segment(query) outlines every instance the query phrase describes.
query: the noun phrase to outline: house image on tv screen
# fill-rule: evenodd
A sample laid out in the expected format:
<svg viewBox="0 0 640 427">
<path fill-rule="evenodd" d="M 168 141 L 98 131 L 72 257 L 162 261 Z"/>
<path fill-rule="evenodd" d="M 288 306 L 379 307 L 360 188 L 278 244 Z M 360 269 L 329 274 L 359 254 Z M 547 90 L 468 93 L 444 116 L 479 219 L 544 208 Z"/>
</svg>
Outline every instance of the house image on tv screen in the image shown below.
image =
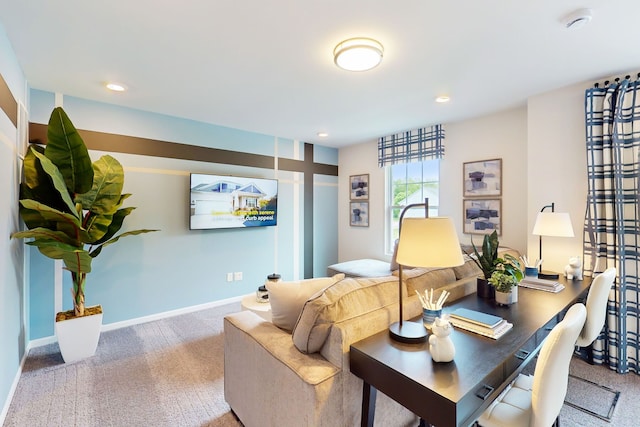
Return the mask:
<svg viewBox="0 0 640 427">
<path fill-rule="evenodd" d="M 245 178 L 233 178 L 229 179 L 216 179 L 210 182 L 193 183 L 191 190 L 191 229 L 245 227 L 267 225 L 275 225 L 277 208 L 277 181 L 256 179 L 252 180 Z M 269 187 L 270 193 L 262 189 L 263 186 L 273 186 L 275 181 L 275 189 Z"/>
</svg>

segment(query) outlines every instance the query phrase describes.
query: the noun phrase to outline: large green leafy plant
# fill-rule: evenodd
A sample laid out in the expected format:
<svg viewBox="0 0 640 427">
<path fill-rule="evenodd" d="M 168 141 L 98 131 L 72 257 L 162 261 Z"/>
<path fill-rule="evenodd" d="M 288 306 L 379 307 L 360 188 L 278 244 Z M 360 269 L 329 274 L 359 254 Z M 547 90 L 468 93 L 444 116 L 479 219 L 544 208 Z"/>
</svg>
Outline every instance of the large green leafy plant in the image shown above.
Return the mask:
<svg viewBox="0 0 640 427">
<path fill-rule="evenodd" d="M 519 261 L 513 256 L 505 253 L 504 258 L 498 257 L 499 240 L 496 230 L 489 235 L 485 235 L 483 241 L 482 248 L 482 252 L 480 253 L 471 239 L 472 246 L 474 251 L 474 256 L 470 256 L 482 271 L 485 279 L 489 280 L 495 271 L 499 270 L 501 274 L 505 274 L 514 278 L 516 283 L 523 279 L 523 274 Z"/>
<path fill-rule="evenodd" d="M 125 232 L 118 235 L 124 220 L 135 208 L 121 206 L 131 194 L 122 194 L 124 182 L 124 172 L 121 164 L 113 157 L 105 155 L 92 164 L 86 145 L 63 109 L 59 106 L 53 110 L 48 123 L 46 147 L 32 145 L 24 158 L 24 180 L 20 188 L 20 215 L 29 230 L 12 233 L 11 238 L 33 239 L 26 244 L 37 246 L 40 252 L 50 258 L 63 260 L 65 268 L 70 271 L 73 283 L 72 291 L 75 316 L 83 316 L 85 309 L 85 279 L 91 268 L 92 260 L 107 246 L 125 236 L 157 231 L 145 229 Z"/>
</svg>

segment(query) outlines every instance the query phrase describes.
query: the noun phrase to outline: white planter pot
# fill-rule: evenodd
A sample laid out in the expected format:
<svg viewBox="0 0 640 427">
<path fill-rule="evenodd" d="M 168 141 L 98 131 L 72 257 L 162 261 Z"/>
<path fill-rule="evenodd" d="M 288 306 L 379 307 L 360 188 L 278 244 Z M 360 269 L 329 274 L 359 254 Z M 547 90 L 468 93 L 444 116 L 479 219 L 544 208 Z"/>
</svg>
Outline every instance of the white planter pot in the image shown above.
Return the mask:
<svg viewBox="0 0 640 427">
<path fill-rule="evenodd" d="M 513 303 L 514 303 L 513 294 L 512 292 L 505 293 L 503 292 L 496 291 L 495 294 L 495 299 L 496 303 L 505 305 L 509 305 Z"/>
<path fill-rule="evenodd" d="M 61 353 L 65 363 L 71 363 L 94 355 L 96 351 L 99 339 L 103 316 L 100 308 L 100 313 L 61 321 L 56 320 L 55 325 L 55 330 Z"/>
</svg>

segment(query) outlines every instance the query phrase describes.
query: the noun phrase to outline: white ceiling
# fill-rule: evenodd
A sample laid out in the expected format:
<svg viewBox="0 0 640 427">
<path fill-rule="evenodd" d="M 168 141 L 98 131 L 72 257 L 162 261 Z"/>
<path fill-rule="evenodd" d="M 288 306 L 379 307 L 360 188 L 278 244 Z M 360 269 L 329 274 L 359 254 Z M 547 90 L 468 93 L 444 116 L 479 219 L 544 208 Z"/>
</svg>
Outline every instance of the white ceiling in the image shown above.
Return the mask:
<svg viewBox="0 0 640 427">
<path fill-rule="evenodd" d="M 481 0 L 191 0 L 178 1 L 160 0 L 0 0 L 0 19 L 31 87 L 255 132 L 336 147 L 373 140 L 381 136 L 436 123 L 453 122 L 523 104 L 530 96 L 569 85 L 640 69 L 640 0 L 545 0 L 531 1 Z M 340 70 L 333 64 L 332 51 L 338 42 L 357 35 L 375 38 L 385 46 L 383 64 L 362 74 Z M 577 30 L 565 30 L 562 17 L 583 6 L 593 8 L 592 23 Z M 101 83 L 114 79 L 129 86 L 127 93 L 108 93 Z M 449 104 L 436 104 L 433 99 L 442 93 L 452 96 Z M 320 139 L 317 132 L 329 132 L 329 137 Z"/>
</svg>

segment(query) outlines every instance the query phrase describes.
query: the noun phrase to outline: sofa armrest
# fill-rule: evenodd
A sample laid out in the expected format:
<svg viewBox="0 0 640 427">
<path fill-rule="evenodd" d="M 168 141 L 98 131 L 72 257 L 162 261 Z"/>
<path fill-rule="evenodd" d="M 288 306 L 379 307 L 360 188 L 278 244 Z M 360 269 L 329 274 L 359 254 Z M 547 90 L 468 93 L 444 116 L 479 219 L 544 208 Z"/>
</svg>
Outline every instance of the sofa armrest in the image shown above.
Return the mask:
<svg viewBox="0 0 640 427">
<path fill-rule="evenodd" d="M 277 426 L 328 427 L 339 425 L 343 413 L 335 411 L 342 404 L 342 387 L 339 379 L 341 370 L 325 360 L 318 354 L 303 354 L 294 347 L 291 335 L 250 311 L 244 311 L 226 316 L 224 320 L 224 399 L 245 426 Z"/>
<path fill-rule="evenodd" d="M 320 354 L 303 354 L 294 345 L 290 334 L 284 331 L 250 311 L 243 311 L 226 316 L 224 320 L 225 346 L 225 358 L 242 358 L 244 353 L 257 351 L 258 347 L 273 359 L 280 362 L 304 381 L 309 384 L 315 385 L 333 376 L 338 372 L 339 368 L 328 362 Z M 260 360 L 252 358 L 253 362 L 245 361 L 249 363 L 254 363 Z"/>
</svg>

